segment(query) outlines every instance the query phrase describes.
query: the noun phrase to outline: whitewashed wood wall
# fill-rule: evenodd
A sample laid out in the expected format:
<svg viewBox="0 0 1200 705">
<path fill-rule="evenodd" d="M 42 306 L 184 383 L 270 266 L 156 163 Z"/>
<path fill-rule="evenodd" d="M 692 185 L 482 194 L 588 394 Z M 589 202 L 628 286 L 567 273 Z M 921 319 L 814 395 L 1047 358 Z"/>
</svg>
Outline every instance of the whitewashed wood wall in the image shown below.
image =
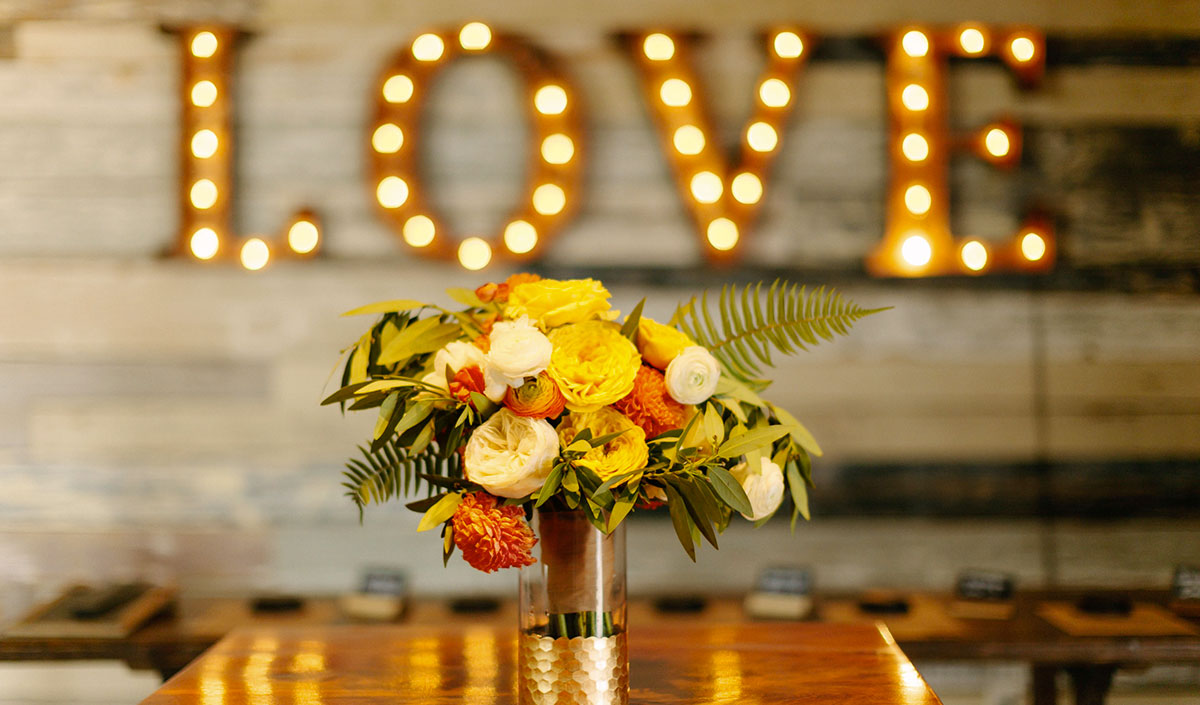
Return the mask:
<svg viewBox="0 0 1200 705">
<path fill-rule="evenodd" d="M 547 256 L 550 266 L 695 266 L 701 261 L 631 72 L 610 33 L 633 26 L 686 26 L 712 32 L 703 63 L 710 103 L 728 134 L 741 124 L 759 66 L 752 31 L 776 20 L 800 20 L 820 32 L 867 33 L 901 20 L 1022 22 L 1081 37 L 1109 32 L 1200 34 L 1200 2 L 924 2 L 914 9 L 880 1 L 813 8 L 779 0 L 692 2 L 427 3 L 286 1 L 0 1 L 0 530 L 0 557 L 16 568 L 59 536 L 66 545 L 97 529 L 127 537 L 182 530 L 250 532 L 246 564 L 265 565 L 265 579 L 341 585 L 355 559 L 393 554 L 380 544 L 345 553 L 322 549 L 320 566 L 303 558 L 313 532 L 352 540 L 354 515 L 337 488 L 339 462 L 370 425 L 315 406 L 338 349 L 355 337 L 360 323 L 336 315 L 364 301 L 402 296 L 437 297 L 445 285 L 474 285 L 475 276 L 410 256 L 372 213 L 363 160 L 373 76 L 390 51 L 427 26 L 479 17 L 559 51 L 585 93 L 591 149 L 585 207 Z M 1193 293 L 1036 293 L 1005 288 L 857 282 L 849 293 L 867 305 L 895 305 L 893 312 L 863 322 L 854 337 L 780 366 L 775 395 L 808 422 L 836 463 L 1200 458 L 1200 301 Z M 842 267 L 857 262 L 880 235 L 885 177 L 882 66 L 824 61 L 807 70 L 749 260 L 783 267 Z M 176 53 L 161 24 L 214 17 L 240 22 L 251 32 L 238 57 L 238 209 L 242 232 L 272 231 L 300 204 L 318 208 L 326 224 L 328 260 L 275 266 L 259 274 L 158 259 L 175 230 Z M 1040 92 L 1019 95 L 1002 69 L 981 64 L 954 71 L 955 119 L 968 126 L 1007 112 L 1041 129 L 1037 174 L 1060 186 L 1092 167 L 1087 131 L 1150 127 L 1177 132 L 1182 145 L 1200 143 L 1200 67 L 1069 67 L 1051 73 Z M 464 230 L 492 227 L 520 189 L 524 120 L 503 67 L 483 59 L 448 71 L 434 100 L 427 170 L 443 212 Z M 1137 227 L 1116 236 L 1101 223 L 1068 231 L 1063 244 L 1075 263 L 1200 262 L 1200 238 L 1188 219 L 1198 194 L 1175 174 L 1158 197 L 1130 205 Z M 1122 547 L 1096 564 L 1083 551 L 1060 557 L 1068 577 L 1161 576 L 1175 560 L 1200 560 L 1196 528 L 1186 525 L 1129 527 L 1122 546 L 1148 530 L 1158 551 L 1131 573 L 1120 573 Z M 966 189 L 956 221 L 963 232 L 1007 234 L 1015 221 L 1012 177 L 969 166 L 955 181 Z M 887 576 L 886 564 L 869 568 L 856 554 L 895 526 L 868 523 L 826 529 L 851 536 L 833 558 L 811 549 L 798 557 L 828 563 L 835 584 Z M 927 546 L 901 583 L 948 576 L 975 548 L 940 551 L 942 530 L 909 520 L 899 524 Z M 1042 526 L 998 528 L 1001 561 L 1037 582 L 1047 577 L 1036 554 Z M 779 543 L 773 540 L 720 562 L 710 556 L 709 578 L 742 584 Z M 623 309 L 645 294 L 660 317 L 693 287 L 614 286 Z M 1085 187 L 1056 194 L 1067 221 L 1084 223 L 1111 195 Z M 1035 355 L 1044 343 L 1046 425 L 1036 425 Z M 371 540 L 408 530 L 408 519 L 384 511 Z M 647 584 L 670 585 L 677 565 L 646 563 Z M 440 589 L 475 583 L 458 571 L 422 584 Z M 401 560 L 432 566 L 436 549 L 419 544 Z M 1067 528 L 1065 545 L 1086 546 L 1095 536 Z M 279 544 L 254 532 L 283 532 Z"/>
</svg>

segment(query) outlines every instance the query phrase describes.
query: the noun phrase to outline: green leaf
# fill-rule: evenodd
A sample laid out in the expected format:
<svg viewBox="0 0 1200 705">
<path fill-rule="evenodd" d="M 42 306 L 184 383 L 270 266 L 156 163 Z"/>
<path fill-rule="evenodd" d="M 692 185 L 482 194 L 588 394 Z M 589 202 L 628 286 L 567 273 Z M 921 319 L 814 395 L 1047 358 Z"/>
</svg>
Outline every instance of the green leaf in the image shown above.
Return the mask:
<svg viewBox="0 0 1200 705">
<path fill-rule="evenodd" d="M 710 483 L 718 497 L 734 510 L 745 515 L 753 515 L 753 509 L 744 490 L 728 470 L 720 466 L 713 465 L 708 467 L 708 476 Z"/>
<path fill-rule="evenodd" d="M 667 505 L 674 529 L 681 544 L 693 562 L 696 560 L 695 551 L 692 535 L 692 524 L 690 516 L 687 510 L 683 505 L 683 500 L 679 493 L 669 484 L 665 484 L 664 490 L 668 498 Z"/>
<path fill-rule="evenodd" d="M 674 485 L 684 499 L 686 507 L 694 523 L 703 537 L 715 548 L 719 548 L 715 532 L 712 525 L 715 521 L 716 514 L 715 507 L 710 507 L 708 497 L 695 486 L 690 479 L 685 477 L 676 479 Z"/>
<path fill-rule="evenodd" d="M 629 429 L 623 429 L 623 430 L 607 434 L 594 438 L 588 439 L 588 442 L 591 448 L 596 448 L 601 447 L 625 433 Z"/>
<path fill-rule="evenodd" d="M 358 383 L 347 385 L 338 390 L 322 401 L 320 405 L 328 405 L 341 402 L 352 398 L 358 394 L 358 391 L 371 382 L 358 382 Z"/>
<path fill-rule="evenodd" d="M 428 510 L 422 518 L 417 528 L 417 532 L 422 532 L 444 523 L 452 517 L 462 500 L 462 495 L 458 493 L 449 493 L 444 496 Z"/>
<path fill-rule="evenodd" d="M 406 508 L 423 514 L 444 498 L 447 494 L 440 494 L 405 504 Z"/>
<path fill-rule="evenodd" d="M 421 386 L 418 382 L 408 379 L 383 379 L 368 382 L 354 392 L 356 396 L 374 392 L 390 390 L 406 387 Z"/>
<path fill-rule="evenodd" d="M 817 442 L 810 432 L 791 414 L 783 408 L 768 402 L 769 408 L 783 424 L 792 426 L 791 435 L 797 444 L 813 455 L 821 457 L 823 453 Z"/>
<path fill-rule="evenodd" d="M 636 491 L 633 495 L 620 497 L 616 499 L 612 510 L 610 513 L 606 533 L 611 533 L 625 518 L 633 510 L 636 500 Z"/>
<path fill-rule="evenodd" d="M 429 305 L 419 301 L 407 299 L 396 299 L 398 300 L 381 301 L 370 304 L 342 313 L 341 316 L 351 316 L 365 314 L 375 314 L 396 312 L 422 308 Z"/>
<path fill-rule="evenodd" d="M 394 428 L 395 424 L 394 419 L 396 406 L 399 399 L 399 392 L 392 392 L 386 398 L 381 406 L 378 418 L 374 429 L 373 438 L 377 440 L 384 435 L 385 431 L 390 427 Z"/>
<path fill-rule="evenodd" d="M 786 474 L 792 499 L 795 507 L 806 520 L 810 520 L 807 489 L 804 481 L 801 477 L 795 462 L 789 462 L 786 467 Z"/>
<path fill-rule="evenodd" d="M 578 453 L 586 453 L 592 449 L 592 447 L 588 440 L 575 440 L 564 449 L 565 452 Z"/>
<path fill-rule="evenodd" d="M 559 487 L 561 482 L 565 465 L 561 464 L 556 464 L 537 494 L 537 499 L 535 504 L 535 508 L 541 506 L 552 497 Z"/>
<path fill-rule="evenodd" d="M 447 295 L 453 300 L 459 303 L 472 308 L 480 307 L 484 306 L 484 302 L 480 300 L 473 290 L 457 287 L 452 287 L 445 290 Z"/>
<path fill-rule="evenodd" d="M 717 456 L 724 458 L 734 458 L 744 454 L 749 451 L 759 449 L 769 445 L 778 439 L 789 434 L 794 428 L 786 425 L 769 425 L 748 430 L 739 435 L 733 435 L 718 449 Z"/>
<path fill-rule="evenodd" d="M 371 332 L 367 331 L 359 340 L 353 352 L 348 363 L 350 371 L 349 380 L 350 384 L 360 383 L 366 381 L 370 360 Z"/>
<path fill-rule="evenodd" d="M 412 323 L 400 331 L 390 342 L 386 348 L 381 349 L 376 364 L 383 366 L 395 364 L 412 356 L 436 351 L 447 344 L 462 337 L 462 327 L 457 323 L 442 323 L 437 316 L 433 316 Z"/>
<path fill-rule="evenodd" d="M 646 299 L 643 297 L 627 317 L 620 330 L 621 334 L 632 341 L 636 346 L 640 319 Z"/>
<path fill-rule="evenodd" d="M 711 442 L 714 447 L 718 446 L 724 441 L 725 435 L 724 423 L 715 403 L 710 403 L 705 405 L 703 417 L 703 427 L 705 438 Z"/>
</svg>

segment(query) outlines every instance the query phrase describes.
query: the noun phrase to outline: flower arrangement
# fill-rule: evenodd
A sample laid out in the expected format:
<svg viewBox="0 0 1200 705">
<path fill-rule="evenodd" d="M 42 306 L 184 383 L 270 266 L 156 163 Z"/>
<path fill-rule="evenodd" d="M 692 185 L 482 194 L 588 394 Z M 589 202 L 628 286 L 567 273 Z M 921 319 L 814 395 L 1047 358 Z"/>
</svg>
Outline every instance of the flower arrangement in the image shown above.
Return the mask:
<svg viewBox="0 0 1200 705">
<path fill-rule="evenodd" d="M 418 532 L 441 527 L 444 561 L 458 548 L 469 565 L 486 572 L 534 564 L 531 550 L 538 540 L 528 523 L 535 507 L 578 510 L 601 532 L 610 533 L 633 511 L 666 507 L 680 542 L 692 560 L 701 540 L 714 545 L 735 514 L 760 524 L 770 518 L 790 494 L 792 527 L 799 515 L 808 518 L 807 488 L 811 483 L 810 456 L 822 454 L 816 440 L 792 414 L 760 396 L 770 382 L 760 376 L 773 351 L 791 354 L 847 331 L 858 319 L 873 313 L 824 288 L 813 291 L 783 282 L 723 288 L 713 308 L 707 293 L 680 306 L 666 325 L 642 315 L 644 299 L 624 319 L 610 306 L 608 290 L 596 280 L 556 280 L 518 273 L 504 282 L 446 292 L 464 308 L 453 310 L 414 300 L 381 301 L 346 313 L 381 316 L 344 354 L 341 388 L 322 403 L 379 411 L 371 443 L 346 464 L 344 487 L 362 515 L 365 505 L 424 490 L 425 497 L 406 506 L 423 514 Z"/>
</svg>

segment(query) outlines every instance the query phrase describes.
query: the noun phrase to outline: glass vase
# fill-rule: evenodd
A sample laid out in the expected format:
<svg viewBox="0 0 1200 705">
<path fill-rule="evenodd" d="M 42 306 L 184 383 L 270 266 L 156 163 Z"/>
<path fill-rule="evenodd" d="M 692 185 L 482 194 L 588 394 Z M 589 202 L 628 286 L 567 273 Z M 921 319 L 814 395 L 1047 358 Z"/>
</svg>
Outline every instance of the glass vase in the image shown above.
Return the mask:
<svg viewBox="0 0 1200 705">
<path fill-rule="evenodd" d="M 545 507 L 535 511 L 533 527 L 539 541 L 535 548 L 537 563 L 520 570 L 519 598 L 518 671 L 519 702 L 523 705 L 625 705 L 628 701 L 628 655 L 626 637 L 626 588 L 624 524 L 607 535 L 595 528 L 580 510 L 549 510 Z"/>
</svg>

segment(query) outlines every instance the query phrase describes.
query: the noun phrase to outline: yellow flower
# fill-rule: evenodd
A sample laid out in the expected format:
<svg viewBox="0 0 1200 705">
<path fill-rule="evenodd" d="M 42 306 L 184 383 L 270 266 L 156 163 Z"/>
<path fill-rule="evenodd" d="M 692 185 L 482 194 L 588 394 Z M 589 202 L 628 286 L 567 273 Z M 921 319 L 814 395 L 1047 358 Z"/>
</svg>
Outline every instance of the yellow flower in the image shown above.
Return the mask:
<svg viewBox="0 0 1200 705">
<path fill-rule="evenodd" d="M 592 411 L 617 401 L 628 394 L 632 389 L 641 361 L 635 346 L 621 334 L 616 324 L 600 321 L 587 321 L 552 329 L 548 335 L 554 350 L 547 371 L 565 397 L 567 409 L 579 412 Z"/>
<path fill-rule="evenodd" d="M 639 321 L 637 339 L 638 347 L 646 363 L 660 370 L 665 370 L 672 360 L 685 348 L 697 345 L 687 335 L 673 327 L 661 324 L 643 316 Z"/>
<path fill-rule="evenodd" d="M 598 411 L 568 414 L 561 422 L 558 430 L 561 446 L 566 448 L 584 428 L 590 429 L 594 438 L 618 432 L 623 433 L 604 445 L 591 450 L 579 460 L 579 464 L 592 470 L 602 479 L 606 480 L 615 476 L 644 468 L 648 459 L 648 451 L 644 431 L 622 414 L 609 407 L 601 407 Z"/>
<path fill-rule="evenodd" d="M 599 281 L 590 279 L 560 280 L 546 279 L 518 284 L 511 289 L 505 313 L 506 317 L 512 319 L 527 316 L 536 321 L 540 327 L 546 330 L 567 324 L 600 318 L 606 319 L 610 317 L 609 293 Z"/>
</svg>

